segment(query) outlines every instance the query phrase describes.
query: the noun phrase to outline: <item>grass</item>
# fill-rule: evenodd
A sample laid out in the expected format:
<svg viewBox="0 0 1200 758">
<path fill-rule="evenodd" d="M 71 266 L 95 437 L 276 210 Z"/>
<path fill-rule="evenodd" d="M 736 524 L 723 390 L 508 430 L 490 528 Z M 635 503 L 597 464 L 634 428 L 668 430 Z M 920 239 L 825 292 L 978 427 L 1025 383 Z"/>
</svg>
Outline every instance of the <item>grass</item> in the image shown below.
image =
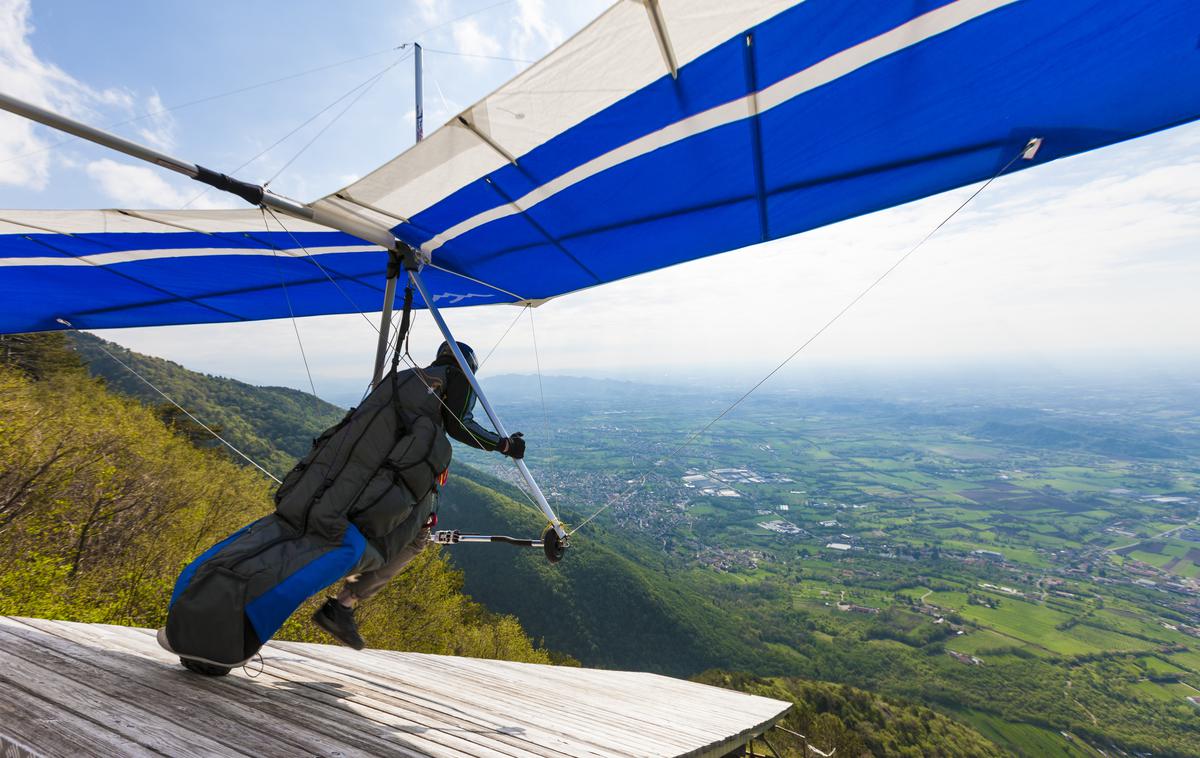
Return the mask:
<svg viewBox="0 0 1200 758">
<path fill-rule="evenodd" d="M 1149 681 L 1140 681 L 1131 685 L 1132 691 L 1141 696 L 1147 698 L 1165 701 L 1170 701 L 1183 698 L 1183 694 L 1177 694 L 1170 688 L 1161 684 Z"/>
<path fill-rule="evenodd" d="M 982 626 L 991 628 L 1003 634 L 1023 640 L 1059 654 L 1072 655 L 1103 650 L 1105 646 L 1092 643 L 1073 636 L 1067 636 L 1055 627 L 1071 618 L 1067 614 L 1027 602 L 1004 598 L 996 609 L 969 604 L 959 612 L 962 616 Z"/>
<path fill-rule="evenodd" d="M 1029 724 L 1009 722 L 989 714 L 971 710 L 963 710 L 958 713 L 964 720 L 994 742 L 1015 752 L 1020 756 L 1032 758 L 1044 756 L 1063 756 L 1069 758 L 1084 758 L 1094 755 L 1090 750 L 1082 749 L 1062 735 L 1051 730 Z"/>
<path fill-rule="evenodd" d="M 1073 639 L 1099 649 L 1112 651 L 1149 650 L 1158 647 L 1157 643 L 1150 642 L 1081 623 L 1072 628 L 1066 633 Z"/>
<path fill-rule="evenodd" d="M 1138 659 L 1138 662 L 1145 665 L 1147 672 L 1154 675 L 1185 673 L 1185 669 L 1173 664 L 1152 656 L 1146 656 Z"/>
<path fill-rule="evenodd" d="M 950 639 L 946 644 L 946 648 L 958 652 L 986 656 L 988 650 L 994 650 L 1000 648 L 1026 647 L 1027 643 L 997 633 L 990 630 L 981 629 Z"/>
<path fill-rule="evenodd" d="M 1193 649 L 1185 652 L 1175 653 L 1169 656 L 1171 662 L 1195 674 L 1200 674 L 1200 652 Z"/>
</svg>

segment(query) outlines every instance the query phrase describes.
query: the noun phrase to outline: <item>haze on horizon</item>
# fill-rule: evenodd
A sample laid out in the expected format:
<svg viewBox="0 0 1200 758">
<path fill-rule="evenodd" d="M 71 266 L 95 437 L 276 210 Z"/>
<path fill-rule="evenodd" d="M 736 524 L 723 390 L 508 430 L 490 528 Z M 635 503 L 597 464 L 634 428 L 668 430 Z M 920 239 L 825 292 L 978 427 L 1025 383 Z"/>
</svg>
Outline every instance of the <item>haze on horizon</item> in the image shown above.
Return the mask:
<svg viewBox="0 0 1200 758">
<path fill-rule="evenodd" d="M 964 370 L 1043 373 L 1196 376 L 1200 315 L 1200 127 L 1194 124 L 999 179 L 777 377 L 780 386 L 804 382 L 811 373 L 934 374 Z M 489 374 L 542 372 L 687 382 L 752 380 L 776 365 L 949 214 L 976 188 L 968 187 L 876 214 L 554 300 L 534 310 L 538 350 L 535 356 L 529 312 L 521 316 L 486 367 Z M 316 5 L 297 4 L 272 34 L 248 38 L 261 13 L 252 10 L 251 30 L 209 35 L 222 8 L 140 7 L 114 13 L 82 3 L 47 4 L 0 0 L 0 74 L 16 94 L 101 124 L 270 78 L 254 64 L 269 59 L 275 76 L 382 49 L 432 27 L 420 40 L 429 48 L 530 60 L 543 54 L 604 8 L 601 2 L 561 5 L 519 0 L 493 7 L 466 2 L 363 3 L 357 13 L 331 18 Z M 77 142 L 46 151 L 59 137 L 4 116 L 0 120 L 0 207 L 179 207 L 196 195 L 189 183 Z M 119 132 L 227 170 L 243 162 L 389 60 L 386 56 L 115 128 Z M 299 198 L 315 198 L 387 159 L 411 142 L 411 72 L 403 62 L 272 185 Z M 105 331 L 100 336 L 205 372 L 307 389 L 308 381 L 290 320 L 272 322 Z M 304 318 L 297 323 L 318 394 L 331 397 L 368 379 L 376 333 L 359 315 Z M 518 71 L 524 63 L 433 54 L 427 57 L 426 132 Z M 520 312 L 509 305 L 448 311 L 458 337 L 486 355 Z M 292 157 L 322 126 L 320 119 L 243 171 L 248 179 L 263 180 Z M 427 359 L 440 341 L 428 318 L 418 314 L 412 345 L 417 360 Z M 178 51 L 180 27 L 191 28 L 187 54 Z M 115 44 L 131 52 L 120 61 L 106 53 Z M 193 207 L 225 203 L 206 194 Z"/>
</svg>

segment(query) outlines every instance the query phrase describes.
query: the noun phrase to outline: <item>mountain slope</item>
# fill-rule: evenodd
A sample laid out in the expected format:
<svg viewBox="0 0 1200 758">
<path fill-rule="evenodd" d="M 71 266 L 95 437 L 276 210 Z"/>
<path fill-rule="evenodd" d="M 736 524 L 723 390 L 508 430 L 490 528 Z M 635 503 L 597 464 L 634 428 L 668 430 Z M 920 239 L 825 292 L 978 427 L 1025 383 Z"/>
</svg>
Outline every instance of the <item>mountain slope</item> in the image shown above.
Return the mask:
<svg viewBox="0 0 1200 758">
<path fill-rule="evenodd" d="M 261 387 L 230 379 L 193 372 L 171 361 L 141 354 L 86 333 L 76 332 L 70 335 L 73 345 L 93 376 L 102 377 L 109 387 L 124 395 L 138 399 L 153 407 L 168 406 L 165 415 L 185 425 L 191 423 L 185 418 L 180 418 L 161 396 L 103 351 L 110 352 L 178 402 L 205 424 L 218 429 L 223 437 L 269 471 L 280 477 L 310 448 L 312 437 L 341 418 L 346 411 L 309 394 L 285 387 Z M 209 436 L 201 430 L 196 436 L 198 442 Z"/>
<path fill-rule="evenodd" d="M 686 582 L 674 582 L 655 556 L 622 542 L 611 542 L 599 530 L 577 536 L 564 561 L 551 566 L 540 551 L 497 545 L 462 544 L 448 549 L 454 563 L 465 571 L 465 590 L 498 612 L 516 614 L 536 638 L 543 638 L 549 647 L 569 652 L 587 665 L 635 668 L 685 676 L 706 668 L 719 666 L 755 669 L 766 662 L 742 642 L 738 620 L 728 616 Z M 510 487 L 476 470 L 456 466 L 439 504 L 441 525 L 467 532 L 537 536 L 545 521 L 525 503 L 502 491 Z"/>
<path fill-rule="evenodd" d="M 783 677 L 763 678 L 719 671 L 710 671 L 693 678 L 700 682 L 793 702 L 793 708 L 780 724 L 788 730 L 770 734 L 771 746 L 786 755 L 805 756 L 803 734 L 812 746 L 824 751 L 850 756 L 902 756 L 914 758 L 972 758 L 1007 754 L 975 730 L 928 708 L 884 697 L 850 686 Z"/>
</svg>

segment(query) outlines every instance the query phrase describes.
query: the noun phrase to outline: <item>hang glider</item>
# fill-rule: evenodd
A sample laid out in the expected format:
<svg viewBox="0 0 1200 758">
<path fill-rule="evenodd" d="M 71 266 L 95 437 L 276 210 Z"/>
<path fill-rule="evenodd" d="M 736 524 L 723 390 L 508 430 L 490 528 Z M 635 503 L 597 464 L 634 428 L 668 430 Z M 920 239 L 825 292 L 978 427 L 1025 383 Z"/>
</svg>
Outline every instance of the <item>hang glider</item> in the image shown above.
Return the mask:
<svg viewBox="0 0 1200 758">
<path fill-rule="evenodd" d="M 302 207 L 310 220 L 276 219 L 260 211 L 0 211 L 0 333 L 57 329 L 61 318 L 79 329 L 219 322 L 382 310 L 387 254 L 378 239 L 393 237 L 421 251 L 430 298 L 443 307 L 539 301 L 694 259 L 797 233 L 992 177 L 1034 138 L 1043 139 L 1035 155 L 1012 166 L 1017 170 L 1191 121 L 1200 115 L 1200 55 L 1196 43 L 1200 5 L 1190 0 L 1124 4 L 1102 0 L 789 0 L 622 0 L 556 50 L 386 165 L 338 192 Z M 366 235 L 333 229 L 370 229 Z"/>
</svg>

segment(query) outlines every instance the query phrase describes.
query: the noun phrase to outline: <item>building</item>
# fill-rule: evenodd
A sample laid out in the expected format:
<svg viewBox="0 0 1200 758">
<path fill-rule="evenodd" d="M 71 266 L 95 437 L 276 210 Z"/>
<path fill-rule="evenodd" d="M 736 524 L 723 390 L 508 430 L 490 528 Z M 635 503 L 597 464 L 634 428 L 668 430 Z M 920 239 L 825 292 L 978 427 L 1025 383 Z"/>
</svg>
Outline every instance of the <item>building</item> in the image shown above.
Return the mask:
<svg viewBox="0 0 1200 758">
<path fill-rule="evenodd" d="M 972 555 L 992 560 L 1004 561 L 1004 557 L 1003 553 L 996 551 L 979 549 L 981 550 L 972 550 L 970 555 Z"/>
</svg>

